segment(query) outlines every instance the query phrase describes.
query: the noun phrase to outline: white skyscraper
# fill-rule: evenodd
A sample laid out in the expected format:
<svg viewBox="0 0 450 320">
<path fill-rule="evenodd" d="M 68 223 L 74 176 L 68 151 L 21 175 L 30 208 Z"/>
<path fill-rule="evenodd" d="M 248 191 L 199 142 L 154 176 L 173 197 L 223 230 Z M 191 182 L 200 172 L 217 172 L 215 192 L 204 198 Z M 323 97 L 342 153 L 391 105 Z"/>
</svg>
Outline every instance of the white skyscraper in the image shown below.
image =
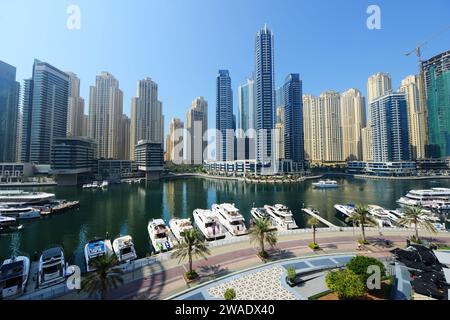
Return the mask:
<svg viewBox="0 0 450 320">
<path fill-rule="evenodd" d="M 362 148 L 362 140 L 361 131 L 365 126 L 365 99 L 359 90 L 352 88 L 341 94 L 341 120 L 342 132 L 343 154 L 344 161 L 362 160 L 363 155 Z"/>
<path fill-rule="evenodd" d="M 331 90 L 322 93 L 319 98 L 320 107 L 323 113 L 323 123 L 322 127 L 323 131 L 323 161 L 328 162 L 339 162 L 343 161 L 342 138 L 341 118 L 340 101 L 340 94 Z"/>
<path fill-rule="evenodd" d="M 391 78 L 389 74 L 387 73 L 379 72 L 369 77 L 367 85 L 368 99 L 369 106 L 374 99 L 375 99 L 383 95 L 391 90 L 392 90 Z"/>
<path fill-rule="evenodd" d="M 120 123 L 123 113 L 123 94 L 119 87 L 119 83 L 111 73 L 103 72 L 96 77 L 96 85 L 90 87 L 89 118 L 89 122 L 88 135 L 96 141 L 97 145 L 97 156 L 100 158 L 109 158 L 116 159 L 120 158 L 119 145 L 120 137 L 119 133 Z"/>
<path fill-rule="evenodd" d="M 69 76 L 69 91 L 67 119 L 67 136 L 72 137 L 83 136 L 82 130 L 83 128 L 84 104 L 84 99 L 80 97 L 80 80 L 77 75 L 71 72 L 66 72 Z"/>
<path fill-rule="evenodd" d="M 208 102 L 202 97 L 197 97 L 192 103 L 192 105 L 187 113 L 186 120 L 186 129 L 185 133 L 186 135 L 183 139 L 184 144 L 183 153 L 185 163 L 199 165 L 203 164 L 204 158 L 204 152 L 207 146 L 207 141 L 205 141 L 204 136 L 208 128 Z"/>
<path fill-rule="evenodd" d="M 164 128 L 163 123 L 162 104 L 158 99 L 158 84 L 148 77 L 137 82 L 137 90 L 136 97 L 131 98 L 131 113 L 130 152 L 131 159 L 134 159 L 135 149 L 135 145 L 141 140 L 147 140 L 158 143 L 163 143 L 163 132 Z"/>
</svg>

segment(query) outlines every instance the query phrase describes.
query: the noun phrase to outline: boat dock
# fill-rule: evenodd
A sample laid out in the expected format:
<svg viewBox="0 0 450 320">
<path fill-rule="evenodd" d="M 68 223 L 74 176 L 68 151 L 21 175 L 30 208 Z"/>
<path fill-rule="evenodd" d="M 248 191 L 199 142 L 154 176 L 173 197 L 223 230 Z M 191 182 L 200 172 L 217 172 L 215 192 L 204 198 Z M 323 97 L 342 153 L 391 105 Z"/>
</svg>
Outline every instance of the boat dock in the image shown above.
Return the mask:
<svg viewBox="0 0 450 320">
<path fill-rule="evenodd" d="M 327 226 L 331 228 L 341 228 L 333 224 L 316 213 L 314 211 L 318 212 L 314 209 L 310 208 L 303 208 L 302 211 L 313 217 L 314 217 Z"/>
<path fill-rule="evenodd" d="M 26 286 L 25 293 L 28 294 L 33 292 L 37 290 L 38 288 L 38 277 L 39 265 L 39 261 L 31 261 L 30 264 L 30 268 L 28 280 Z"/>
</svg>

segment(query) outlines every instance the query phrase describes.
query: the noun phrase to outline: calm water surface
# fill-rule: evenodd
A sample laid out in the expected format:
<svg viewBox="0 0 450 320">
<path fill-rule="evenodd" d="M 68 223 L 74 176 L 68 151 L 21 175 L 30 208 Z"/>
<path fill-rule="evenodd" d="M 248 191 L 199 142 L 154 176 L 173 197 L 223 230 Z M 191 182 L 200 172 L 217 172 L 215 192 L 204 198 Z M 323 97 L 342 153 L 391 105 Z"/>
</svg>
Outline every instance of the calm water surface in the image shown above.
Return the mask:
<svg viewBox="0 0 450 320">
<path fill-rule="evenodd" d="M 138 256 L 145 256 L 150 250 L 147 228 L 148 221 L 152 218 L 162 217 L 167 223 L 172 217 L 190 217 L 193 210 L 197 208 L 210 208 L 213 203 L 233 202 L 240 209 L 248 223 L 251 207 L 267 204 L 281 203 L 290 207 L 299 226 L 305 227 L 307 217 L 301 213 L 302 204 L 311 205 L 318 209 L 325 218 L 337 225 L 345 225 L 337 216 L 333 205 L 337 203 L 358 203 L 377 204 L 384 207 L 393 209 L 397 207 L 395 201 L 411 189 L 438 187 L 450 187 L 450 180 L 425 180 L 407 181 L 367 180 L 347 178 L 337 179 L 341 187 L 337 189 L 321 190 L 313 189 L 310 182 L 295 184 L 276 185 L 246 184 L 239 182 L 194 178 L 135 185 L 112 185 L 106 190 L 84 190 L 80 188 L 62 187 L 39 188 L 38 190 L 55 193 L 57 199 L 80 200 L 80 209 L 65 213 L 32 221 L 23 222 L 24 228 L 16 233 L 0 235 L 0 260 L 4 259 L 12 254 L 25 253 L 32 255 L 51 246 L 59 245 L 63 247 L 68 261 L 84 266 L 83 247 L 90 238 L 104 236 L 108 232 L 112 239 L 117 236 L 129 234 L 133 236 Z"/>
</svg>

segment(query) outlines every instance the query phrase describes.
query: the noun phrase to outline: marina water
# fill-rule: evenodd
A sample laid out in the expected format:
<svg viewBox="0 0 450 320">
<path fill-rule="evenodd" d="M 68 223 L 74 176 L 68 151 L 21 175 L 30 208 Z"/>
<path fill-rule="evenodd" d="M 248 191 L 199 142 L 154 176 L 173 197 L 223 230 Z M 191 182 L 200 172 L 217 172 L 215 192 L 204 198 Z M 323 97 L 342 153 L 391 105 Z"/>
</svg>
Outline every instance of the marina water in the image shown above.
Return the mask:
<svg viewBox="0 0 450 320">
<path fill-rule="evenodd" d="M 450 187 L 450 180 L 445 179 L 435 180 L 376 180 L 349 178 L 337 178 L 340 187 L 336 189 L 313 189 L 310 181 L 292 184 L 246 184 L 242 182 L 215 179 L 187 178 L 149 183 L 111 185 L 104 190 L 85 190 L 73 187 L 57 187 L 37 188 L 33 190 L 55 193 L 57 199 L 80 200 L 80 208 L 60 214 L 29 221 L 22 221 L 23 229 L 14 233 L 0 234 L 0 261 L 13 254 L 26 253 L 32 258 L 36 251 L 39 255 L 44 249 L 57 245 L 62 246 L 69 262 L 84 266 L 83 249 L 85 243 L 95 237 L 103 237 L 108 233 L 111 240 L 120 235 L 132 234 L 139 258 L 144 257 L 151 252 L 147 227 L 148 221 L 152 218 L 162 217 L 167 223 L 172 217 L 190 217 L 195 208 L 210 208 L 213 203 L 233 202 L 244 216 L 247 224 L 250 218 L 250 211 L 253 206 L 261 207 L 266 204 L 282 203 L 288 206 L 292 211 L 299 227 L 305 228 L 308 217 L 301 213 L 302 206 L 312 206 L 319 210 L 322 216 L 336 225 L 346 225 L 339 219 L 333 206 L 337 203 L 345 204 L 354 203 L 376 204 L 389 209 L 397 208 L 396 200 L 407 193 L 411 189 L 418 189 L 436 187 Z"/>
</svg>

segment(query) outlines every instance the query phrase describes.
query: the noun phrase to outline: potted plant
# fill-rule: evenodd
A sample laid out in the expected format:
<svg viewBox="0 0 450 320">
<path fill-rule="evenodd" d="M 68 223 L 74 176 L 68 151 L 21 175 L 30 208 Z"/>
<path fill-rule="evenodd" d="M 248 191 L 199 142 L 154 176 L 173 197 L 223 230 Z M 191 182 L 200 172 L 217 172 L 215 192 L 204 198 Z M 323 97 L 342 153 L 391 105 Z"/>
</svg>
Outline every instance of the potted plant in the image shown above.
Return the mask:
<svg viewBox="0 0 450 320">
<path fill-rule="evenodd" d="M 236 292 L 233 288 L 229 288 L 224 292 L 224 296 L 225 300 L 234 300 L 236 297 Z"/>
<path fill-rule="evenodd" d="M 291 266 L 290 265 L 287 269 L 287 273 L 286 280 L 287 284 L 291 287 L 293 287 L 297 285 L 297 275 L 295 267 Z"/>
</svg>

